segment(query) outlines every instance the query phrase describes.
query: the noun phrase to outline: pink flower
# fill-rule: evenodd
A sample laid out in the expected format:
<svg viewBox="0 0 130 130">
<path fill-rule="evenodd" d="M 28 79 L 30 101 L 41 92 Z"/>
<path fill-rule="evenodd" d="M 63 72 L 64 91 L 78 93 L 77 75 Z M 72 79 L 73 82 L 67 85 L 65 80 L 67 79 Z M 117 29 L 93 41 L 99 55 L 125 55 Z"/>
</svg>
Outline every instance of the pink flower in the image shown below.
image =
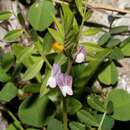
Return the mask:
<svg viewBox="0 0 130 130">
<path fill-rule="evenodd" d="M 53 64 L 53 65 L 52 69 L 51 74 L 47 82 L 47 87 L 48 85 L 52 88 L 55 88 L 58 84 L 58 86 L 62 93 L 64 97 L 68 95 L 73 95 L 72 86 L 72 77 L 63 73 L 61 73 L 61 70 L 59 65 L 57 64 Z"/>
<path fill-rule="evenodd" d="M 48 80 L 47 83 L 47 87 L 48 85 L 52 88 L 55 88 L 57 85 L 57 78 L 58 76 L 61 72 L 60 66 L 57 64 L 53 64 L 52 71 L 51 70 L 51 75 Z"/>
<path fill-rule="evenodd" d="M 61 73 L 58 75 L 57 83 L 64 97 L 67 95 L 73 95 L 72 86 L 72 77 L 68 75 Z"/>
<path fill-rule="evenodd" d="M 86 55 L 86 51 L 84 47 L 82 46 L 80 46 L 74 56 L 75 62 L 77 63 L 81 63 L 85 61 Z"/>
</svg>

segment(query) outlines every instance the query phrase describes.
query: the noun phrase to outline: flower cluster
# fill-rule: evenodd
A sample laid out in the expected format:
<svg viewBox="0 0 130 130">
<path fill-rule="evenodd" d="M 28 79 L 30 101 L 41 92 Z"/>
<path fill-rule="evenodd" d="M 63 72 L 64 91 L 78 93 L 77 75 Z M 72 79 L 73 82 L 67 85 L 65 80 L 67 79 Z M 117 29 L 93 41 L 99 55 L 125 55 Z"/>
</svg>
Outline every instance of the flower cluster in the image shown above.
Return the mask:
<svg viewBox="0 0 130 130">
<path fill-rule="evenodd" d="M 57 64 L 53 64 L 53 65 L 52 69 L 51 74 L 47 82 L 47 86 L 51 86 L 49 87 L 54 88 L 57 86 L 58 86 L 62 93 L 64 97 L 68 95 L 73 95 L 72 84 L 72 76 L 70 76 L 61 72 L 60 66 Z M 75 62 L 80 63 L 84 62 L 85 60 L 86 55 L 86 51 L 84 47 L 82 46 L 80 46 L 77 51 L 74 55 L 74 57 L 73 57 L 75 61 Z"/>
<path fill-rule="evenodd" d="M 53 64 L 52 71 L 51 70 L 51 75 L 48 80 L 47 85 L 48 85 L 52 88 L 55 88 L 58 84 L 58 86 L 62 93 L 64 97 L 68 95 L 73 95 L 72 86 L 72 77 L 66 74 L 62 73 L 59 65 L 57 64 Z"/>
</svg>

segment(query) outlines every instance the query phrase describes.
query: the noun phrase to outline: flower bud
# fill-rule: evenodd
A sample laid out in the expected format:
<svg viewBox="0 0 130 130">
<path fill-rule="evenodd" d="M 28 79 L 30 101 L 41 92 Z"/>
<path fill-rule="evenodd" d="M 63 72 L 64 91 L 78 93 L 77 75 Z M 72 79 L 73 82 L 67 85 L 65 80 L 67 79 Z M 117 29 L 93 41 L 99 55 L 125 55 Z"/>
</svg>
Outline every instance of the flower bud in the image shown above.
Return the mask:
<svg viewBox="0 0 130 130">
<path fill-rule="evenodd" d="M 76 63 L 81 63 L 85 61 L 86 55 L 86 51 L 84 47 L 82 46 L 80 46 L 75 54 L 74 58 Z"/>
</svg>

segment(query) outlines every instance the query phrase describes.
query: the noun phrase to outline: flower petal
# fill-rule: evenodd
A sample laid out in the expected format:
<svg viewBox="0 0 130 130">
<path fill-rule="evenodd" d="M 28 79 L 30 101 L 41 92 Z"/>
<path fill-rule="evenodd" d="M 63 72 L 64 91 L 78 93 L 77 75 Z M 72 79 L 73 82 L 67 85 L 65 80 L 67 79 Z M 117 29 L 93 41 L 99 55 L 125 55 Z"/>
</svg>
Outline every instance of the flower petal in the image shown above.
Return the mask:
<svg viewBox="0 0 130 130">
<path fill-rule="evenodd" d="M 63 87 L 65 83 L 65 75 L 62 73 L 60 73 L 57 78 L 57 83 L 59 87 Z"/>
<path fill-rule="evenodd" d="M 68 86 L 72 86 L 72 76 L 66 75 L 65 78 L 65 84 Z"/>
<path fill-rule="evenodd" d="M 56 77 L 57 77 L 60 72 L 61 74 L 61 70 L 59 65 L 57 64 L 53 64 L 52 73 L 53 76 Z"/>
<path fill-rule="evenodd" d="M 85 55 L 83 53 L 79 53 L 76 57 L 75 61 L 76 63 L 80 63 L 84 62 L 85 58 Z"/>
<path fill-rule="evenodd" d="M 50 76 L 47 82 L 47 87 L 48 85 L 52 88 L 55 88 L 57 86 L 56 79 L 55 78 L 51 76 L 51 78 Z"/>
<path fill-rule="evenodd" d="M 83 55 L 86 56 L 86 49 L 82 46 L 81 45 L 80 52 L 81 53 L 85 54 Z"/>
<path fill-rule="evenodd" d="M 84 46 L 79 46 L 79 47 L 77 51 L 74 55 L 74 58 L 75 62 L 80 63 L 81 63 L 85 60 L 86 54 L 86 48 L 85 50 Z"/>
<path fill-rule="evenodd" d="M 66 85 L 61 87 L 60 88 L 60 89 L 64 97 L 68 95 L 73 95 L 72 87 Z"/>
<path fill-rule="evenodd" d="M 73 92 L 72 87 L 68 86 L 67 89 L 67 94 L 69 95 L 73 95 Z"/>
<path fill-rule="evenodd" d="M 63 86 L 61 87 L 60 88 L 60 89 L 64 97 L 66 97 L 67 93 L 68 86 Z"/>
<path fill-rule="evenodd" d="M 69 95 L 73 95 L 72 86 L 72 77 L 68 75 L 66 75 L 62 73 L 59 75 L 59 77 L 57 81 L 59 87 L 64 97 L 68 94 Z"/>
</svg>

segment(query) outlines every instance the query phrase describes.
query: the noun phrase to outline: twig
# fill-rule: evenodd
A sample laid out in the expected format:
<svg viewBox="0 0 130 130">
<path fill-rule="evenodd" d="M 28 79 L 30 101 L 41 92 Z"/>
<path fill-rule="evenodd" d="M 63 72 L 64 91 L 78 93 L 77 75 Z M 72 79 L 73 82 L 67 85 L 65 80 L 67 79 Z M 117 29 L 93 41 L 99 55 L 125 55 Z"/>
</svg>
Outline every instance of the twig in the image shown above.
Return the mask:
<svg viewBox="0 0 130 130">
<path fill-rule="evenodd" d="M 63 1 L 57 0 L 52 0 L 55 2 L 60 4 L 64 4 L 69 5 L 69 3 Z"/>
<path fill-rule="evenodd" d="M 122 13 L 130 13 L 130 11 L 129 11 L 125 9 L 123 9 L 115 8 L 109 5 L 101 4 L 87 3 L 87 5 L 86 6 L 91 9 L 102 10 L 110 11 Z"/>
</svg>

